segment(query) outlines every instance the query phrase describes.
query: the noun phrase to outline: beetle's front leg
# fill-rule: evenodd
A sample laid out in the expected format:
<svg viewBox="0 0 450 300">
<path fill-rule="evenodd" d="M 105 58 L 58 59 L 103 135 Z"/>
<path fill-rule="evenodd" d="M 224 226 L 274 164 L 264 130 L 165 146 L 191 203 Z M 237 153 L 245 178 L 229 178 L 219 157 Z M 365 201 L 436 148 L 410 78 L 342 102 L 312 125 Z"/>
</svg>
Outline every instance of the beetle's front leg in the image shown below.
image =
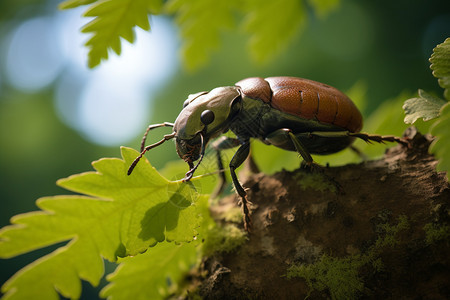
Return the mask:
<svg viewBox="0 0 450 300">
<path fill-rule="evenodd" d="M 158 124 L 149 125 L 146 131 L 145 132 L 141 142 L 141 146 L 140 150 L 141 152 L 145 149 L 145 145 L 147 137 L 148 134 L 150 130 L 152 130 L 156 128 L 163 127 L 173 127 L 174 125 L 173 123 L 165 122 L 164 123 Z"/>
<path fill-rule="evenodd" d="M 222 193 L 226 185 L 226 177 L 223 171 L 224 167 L 222 158 L 221 153 L 222 150 L 230 149 L 241 145 L 241 141 L 235 138 L 227 137 L 223 136 L 215 141 L 212 145 L 213 149 L 216 151 L 217 161 L 218 168 L 220 172 L 219 175 L 219 183 L 214 191 L 211 196 L 213 199 Z"/>
<path fill-rule="evenodd" d="M 250 145 L 249 140 L 245 140 L 242 144 L 233 157 L 229 165 L 230 167 L 230 172 L 233 182 L 236 191 L 241 198 L 243 215 L 244 221 L 244 227 L 246 231 L 250 230 L 251 226 L 251 222 L 250 213 L 248 205 L 249 203 L 246 198 L 247 194 L 244 189 L 240 183 L 238 179 L 235 171 L 245 160 L 248 156 L 250 151 Z"/>
</svg>

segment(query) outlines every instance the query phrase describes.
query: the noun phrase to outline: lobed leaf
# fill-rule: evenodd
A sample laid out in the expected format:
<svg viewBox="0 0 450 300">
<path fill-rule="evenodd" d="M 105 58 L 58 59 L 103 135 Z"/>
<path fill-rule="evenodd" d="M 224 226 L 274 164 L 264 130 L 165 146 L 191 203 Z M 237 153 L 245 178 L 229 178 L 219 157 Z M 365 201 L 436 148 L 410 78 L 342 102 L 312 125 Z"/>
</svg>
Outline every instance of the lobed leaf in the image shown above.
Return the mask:
<svg viewBox="0 0 450 300">
<path fill-rule="evenodd" d="M 150 25 L 148 19 L 148 14 L 151 13 L 155 14 L 159 12 L 162 6 L 162 0 L 102 0 L 95 3 L 86 11 L 85 16 L 95 18 L 82 29 L 83 33 L 92 33 L 92 36 L 86 44 L 89 48 L 89 67 L 94 67 L 99 64 L 102 60 L 108 58 L 108 50 L 112 49 L 116 54 L 120 55 L 121 51 L 121 37 L 133 44 L 135 37 L 133 27 L 137 26 L 145 30 L 150 30 Z"/>
<path fill-rule="evenodd" d="M 104 288 L 100 292 L 101 297 L 115 300 L 142 299 L 165 299 L 169 294 L 170 290 L 174 288 L 177 282 L 181 281 L 186 273 L 197 262 L 198 254 L 197 245 L 193 243 L 179 245 L 172 243 L 163 242 L 159 244 L 146 253 L 123 259 L 120 265 L 114 273 L 110 274 L 107 278 L 111 283 Z"/>
<path fill-rule="evenodd" d="M 165 240 L 179 242 L 188 242 L 193 240 L 202 221 L 201 212 L 195 204 L 198 196 L 191 184 L 169 181 L 157 173 L 147 160 L 143 159 L 137 166 L 131 176 L 126 175 L 127 169 L 138 154 L 134 149 L 122 148 L 122 159 L 112 158 L 101 159 L 93 163 L 96 172 L 87 172 L 58 181 L 59 186 L 85 195 L 47 197 L 38 200 L 37 204 L 41 211 L 23 214 L 12 218 L 13 225 L 0 229 L 0 257 L 8 258 L 63 241 L 69 241 L 68 244 L 26 266 L 5 283 L 2 288 L 6 299 L 33 299 L 38 295 L 46 299 L 58 299 L 57 291 L 66 298 L 79 298 L 81 291 L 81 278 L 96 286 L 104 273 L 102 257 L 114 262 L 119 257 L 134 255 L 144 252 L 147 248 Z"/>
<path fill-rule="evenodd" d="M 123 299 L 166 299 L 170 292 L 176 290 L 178 282 L 181 282 L 186 273 L 194 266 L 199 263 L 199 259 L 204 252 L 205 239 L 207 244 L 211 232 L 217 225 L 210 216 L 209 209 L 208 196 L 204 195 L 197 199 L 196 206 L 201 217 L 201 226 L 198 238 L 191 242 L 180 244 L 163 242 L 158 244 L 143 254 L 122 259 L 120 265 L 113 274 L 108 275 L 107 279 L 111 282 L 100 293 L 101 297 L 118 300 Z"/>
<path fill-rule="evenodd" d="M 433 53 L 430 59 L 431 64 L 430 68 L 433 70 L 433 74 L 438 80 L 440 86 L 445 89 L 444 92 L 444 97 L 450 101 L 450 38 L 447 38 L 445 41 L 433 49 Z"/>
<path fill-rule="evenodd" d="M 408 124 L 412 124 L 416 122 L 420 118 L 426 121 L 439 117 L 439 112 L 442 106 L 446 104 L 447 102 L 437 97 L 435 97 L 420 89 L 418 90 L 419 97 L 409 99 L 405 101 L 403 107 L 405 114 L 404 122 Z"/>
<path fill-rule="evenodd" d="M 212 248 L 223 247 L 223 242 L 218 245 L 209 240 L 212 234 L 221 234 L 215 222 L 210 216 L 208 198 L 207 194 L 199 197 L 196 203 L 198 210 L 202 217 L 202 222 L 199 235 L 193 242 L 180 244 L 163 242 L 158 244 L 143 254 L 122 259 L 120 265 L 113 274 L 108 275 L 107 278 L 110 282 L 100 293 L 101 297 L 118 300 L 137 299 L 166 299 L 172 291 L 177 290 L 177 283 L 181 281 L 189 270 L 200 262 L 200 258 L 205 252 L 205 244 L 207 244 Z M 218 239 L 215 235 L 213 238 Z"/>
<path fill-rule="evenodd" d="M 435 122 L 431 128 L 431 134 L 436 137 L 432 143 L 429 150 L 438 160 L 437 171 L 446 171 L 448 180 L 450 180 L 450 142 L 450 103 L 448 103 L 441 108 L 440 115 L 439 119 Z"/>
</svg>

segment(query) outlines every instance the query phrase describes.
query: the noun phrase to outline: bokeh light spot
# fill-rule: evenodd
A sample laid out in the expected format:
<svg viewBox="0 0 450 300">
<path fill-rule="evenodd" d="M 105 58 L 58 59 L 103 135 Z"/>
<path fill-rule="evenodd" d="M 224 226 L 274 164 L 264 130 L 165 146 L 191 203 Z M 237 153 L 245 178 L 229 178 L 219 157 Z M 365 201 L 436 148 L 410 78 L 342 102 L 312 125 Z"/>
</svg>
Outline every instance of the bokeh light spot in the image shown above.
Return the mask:
<svg viewBox="0 0 450 300">
<path fill-rule="evenodd" d="M 85 137 L 95 143 L 105 145 L 116 145 L 135 137 L 135 134 L 129 134 L 140 132 L 144 130 L 141 125 L 144 123 L 149 110 L 149 103 L 146 92 L 141 90 L 137 85 L 130 83 L 120 83 L 115 80 L 106 80 L 103 78 L 98 78 L 89 82 L 82 93 L 79 104 L 80 129 Z"/>
<path fill-rule="evenodd" d="M 52 17 L 37 17 L 24 22 L 13 32 L 7 53 L 6 66 L 6 75 L 8 80 L 15 88 L 31 92 L 44 88 L 54 81 L 56 77 L 59 73 L 63 64 L 62 56 L 54 41 L 56 35 L 54 23 Z"/>
<path fill-rule="evenodd" d="M 69 69 L 62 77 L 56 88 L 56 106 L 63 121 L 80 132 L 85 138 L 94 143 L 109 146 L 121 145 L 133 139 L 143 131 L 147 125 L 150 114 L 152 96 L 169 77 L 173 75 L 178 65 L 176 51 L 177 45 L 176 34 L 173 26 L 168 19 L 155 17 L 150 20 L 154 30 L 150 33 L 136 28 L 136 40 L 134 44 L 122 41 L 122 52 L 120 56 L 111 53 L 108 59 L 92 70 L 86 68 L 86 60 L 80 59 L 80 52 L 87 51 L 80 43 L 80 37 L 68 38 L 66 32 L 75 32 L 79 35 L 79 20 L 73 19 L 65 26 L 76 28 L 62 30 L 60 41 L 68 59 Z"/>
</svg>

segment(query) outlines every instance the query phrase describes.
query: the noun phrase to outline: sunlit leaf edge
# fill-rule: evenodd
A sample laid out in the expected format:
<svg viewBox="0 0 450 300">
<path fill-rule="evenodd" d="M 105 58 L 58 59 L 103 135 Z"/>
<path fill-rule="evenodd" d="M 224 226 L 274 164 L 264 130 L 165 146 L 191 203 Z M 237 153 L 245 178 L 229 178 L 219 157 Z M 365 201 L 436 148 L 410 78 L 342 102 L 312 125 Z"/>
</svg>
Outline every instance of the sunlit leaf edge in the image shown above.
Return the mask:
<svg viewBox="0 0 450 300">
<path fill-rule="evenodd" d="M 105 0 L 101 1 L 85 0 L 70 0 L 60 4 L 60 9 L 67 9 L 76 7 L 87 4 L 91 4 L 83 16 L 94 17 L 94 19 L 84 26 L 81 31 L 92 35 L 85 45 L 89 48 L 88 57 L 88 66 L 93 69 L 104 60 L 108 59 L 110 51 L 114 51 L 117 55 L 121 55 L 121 39 L 124 39 L 133 44 L 135 39 L 134 28 L 137 26 L 145 30 L 150 30 L 150 24 L 148 18 L 149 14 L 159 14 L 163 5 L 162 0 Z"/>
<path fill-rule="evenodd" d="M 423 90 L 419 89 L 418 92 L 419 97 L 407 99 L 404 103 L 403 107 L 405 114 L 404 122 L 407 124 L 414 124 L 417 120 L 421 118 L 425 121 L 428 121 L 437 118 L 439 115 L 440 110 L 447 102 L 437 97 L 435 97 L 428 93 Z"/>
</svg>

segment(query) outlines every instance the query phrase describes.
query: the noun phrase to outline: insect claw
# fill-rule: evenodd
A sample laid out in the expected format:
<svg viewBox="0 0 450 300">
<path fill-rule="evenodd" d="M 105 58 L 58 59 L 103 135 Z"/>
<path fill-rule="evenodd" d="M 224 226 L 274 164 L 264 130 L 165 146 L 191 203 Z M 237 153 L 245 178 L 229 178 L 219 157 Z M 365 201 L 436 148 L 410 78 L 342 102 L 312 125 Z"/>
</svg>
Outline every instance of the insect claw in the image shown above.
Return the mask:
<svg viewBox="0 0 450 300">
<path fill-rule="evenodd" d="M 306 171 L 307 172 L 311 172 L 315 171 L 318 167 L 318 165 L 313 162 L 309 162 L 304 160 L 302 160 L 300 164 L 300 168 Z"/>
<path fill-rule="evenodd" d="M 181 180 L 184 182 L 186 182 L 190 180 L 190 178 L 191 180 L 193 176 L 193 172 L 189 171 L 185 174 L 185 177 Z"/>
<path fill-rule="evenodd" d="M 250 232 L 251 232 L 252 228 L 253 225 L 252 220 L 249 214 L 245 215 L 245 213 L 243 219 L 244 223 L 244 227 L 245 231 Z"/>
<path fill-rule="evenodd" d="M 243 218 L 243 222 L 245 231 L 250 232 L 252 227 L 252 223 L 250 210 L 249 207 L 251 204 L 246 198 L 246 196 L 244 196 L 238 201 L 238 205 L 240 205 L 242 209 Z"/>
</svg>

